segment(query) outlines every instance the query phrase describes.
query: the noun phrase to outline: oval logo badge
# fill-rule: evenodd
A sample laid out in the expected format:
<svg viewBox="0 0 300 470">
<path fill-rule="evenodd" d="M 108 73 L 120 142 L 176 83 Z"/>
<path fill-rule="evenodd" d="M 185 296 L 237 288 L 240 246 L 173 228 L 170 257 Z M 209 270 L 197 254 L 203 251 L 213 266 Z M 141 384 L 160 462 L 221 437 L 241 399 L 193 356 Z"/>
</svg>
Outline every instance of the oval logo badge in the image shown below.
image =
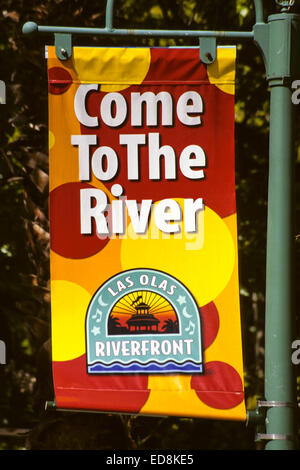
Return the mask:
<svg viewBox="0 0 300 470">
<path fill-rule="evenodd" d="M 203 373 L 201 322 L 200 311 L 192 295 L 184 285 L 172 276 L 160 271 L 149 269 L 133 269 L 118 274 L 107 281 L 99 288 L 93 297 L 89 306 L 86 317 L 86 331 L 87 373 L 92 374 L 121 374 L 143 373 L 150 374 L 183 373 L 188 374 Z"/>
</svg>

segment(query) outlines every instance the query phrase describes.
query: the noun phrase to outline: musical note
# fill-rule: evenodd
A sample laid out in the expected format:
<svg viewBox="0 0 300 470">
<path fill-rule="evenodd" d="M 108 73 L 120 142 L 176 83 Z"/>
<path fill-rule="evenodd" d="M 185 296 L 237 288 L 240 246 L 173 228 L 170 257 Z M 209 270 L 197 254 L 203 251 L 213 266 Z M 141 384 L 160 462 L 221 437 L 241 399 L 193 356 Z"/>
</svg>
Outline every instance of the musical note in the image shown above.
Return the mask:
<svg viewBox="0 0 300 470">
<path fill-rule="evenodd" d="M 195 330 L 195 324 L 191 321 L 190 320 L 187 328 L 185 328 L 185 331 L 189 332 L 190 335 L 193 335 Z"/>
<path fill-rule="evenodd" d="M 97 308 L 96 311 L 96 312 L 92 317 L 94 320 L 95 318 L 97 323 L 101 321 L 102 317 L 102 311 Z M 96 317 L 100 316 L 99 317 L 99 318 Z"/>
</svg>

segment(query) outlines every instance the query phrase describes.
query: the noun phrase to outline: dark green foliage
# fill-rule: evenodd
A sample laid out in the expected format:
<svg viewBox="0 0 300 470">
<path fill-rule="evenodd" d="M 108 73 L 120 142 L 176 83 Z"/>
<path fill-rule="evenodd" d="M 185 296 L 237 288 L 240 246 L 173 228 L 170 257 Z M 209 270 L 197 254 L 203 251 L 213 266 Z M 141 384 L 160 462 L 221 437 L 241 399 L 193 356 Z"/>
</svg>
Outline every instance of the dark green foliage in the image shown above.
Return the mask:
<svg viewBox="0 0 300 470">
<path fill-rule="evenodd" d="M 44 52 L 44 44 L 53 44 L 53 36 L 23 36 L 22 25 L 29 20 L 45 25 L 104 27 L 106 0 L 94 2 L 86 0 L 0 0 L 0 79 L 5 81 L 7 88 L 6 105 L 0 105 L 0 315 L 0 339 L 6 342 L 7 365 L 0 365 L 0 428 L 24 428 L 32 430 L 26 439 L 5 435 L 0 438 L 0 449 L 30 448 L 37 449 L 255 449 L 254 430 L 241 423 L 172 418 L 129 417 L 97 414 L 44 412 L 45 401 L 53 399 L 51 375 L 49 284 L 48 168 L 47 79 Z M 259 51 L 250 41 L 245 41 L 238 45 L 236 108 L 236 170 L 242 322 L 244 347 L 246 398 L 249 407 L 256 407 L 255 398 L 263 394 L 265 258 L 267 199 L 269 99 L 264 67 Z M 253 2 L 249 0 L 147 0 L 115 0 L 114 26 L 128 28 L 251 30 L 254 22 Z M 168 45 L 183 44 L 183 40 L 164 39 L 89 37 L 74 37 L 76 45 Z M 297 153 L 296 176 L 296 191 L 299 196 L 299 111 L 296 106 L 295 148 Z M 264 1 L 268 15 L 278 11 L 273 0 Z M 298 245 L 296 256 L 299 266 L 299 223 L 296 219 L 295 235 Z M 297 329 L 294 336 L 300 339 L 299 320 L 297 316 Z M 185 45 L 196 45 L 196 41 L 188 40 Z M 298 4 L 293 10 L 299 14 L 300 8 Z M 299 301 L 299 284 L 295 292 Z M 298 202 L 296 215 L 299 215 L 299 198 Z"/>
</svg>

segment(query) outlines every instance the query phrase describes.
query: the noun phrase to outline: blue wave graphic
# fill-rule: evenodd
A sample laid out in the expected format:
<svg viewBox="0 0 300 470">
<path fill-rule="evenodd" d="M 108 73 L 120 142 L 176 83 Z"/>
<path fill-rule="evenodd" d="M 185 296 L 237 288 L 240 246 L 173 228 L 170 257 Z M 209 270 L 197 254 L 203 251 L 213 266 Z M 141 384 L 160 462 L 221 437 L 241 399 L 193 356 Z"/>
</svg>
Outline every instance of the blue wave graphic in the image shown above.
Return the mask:
<svg viewBox="0 0 300 470">
<path fill-rule="evenodd" d="M 88 373 L 92 374 L 109 373 L 158 373 L 203 373 L 203 367 L 202 363 L 195 363 L 191 361 L 186 361 L 185 363 L 179 364 L 172 361 L 160 364 L 153 361 L 146 364 L 141 364 L 137 362 L 133 362 L 128 364 L 115 363 L 111 365 L 106 365 L 101 363 L 97 363 L 92 365 L 88 365 Z"/>
</svg>

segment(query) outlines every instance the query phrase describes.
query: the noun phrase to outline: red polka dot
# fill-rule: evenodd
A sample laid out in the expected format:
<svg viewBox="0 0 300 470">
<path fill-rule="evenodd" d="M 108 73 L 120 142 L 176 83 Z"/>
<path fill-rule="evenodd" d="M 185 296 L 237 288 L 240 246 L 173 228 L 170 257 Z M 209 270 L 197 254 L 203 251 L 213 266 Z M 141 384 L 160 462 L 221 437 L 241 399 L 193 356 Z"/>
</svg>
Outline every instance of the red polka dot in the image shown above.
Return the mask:
<svg viewBox="0 0 300 470">
<path fill-rule="evenodd" d="M 217 335 L 219 327 L 219 316 L 218 311 L 214 303 L 212 302 L 200 308 L 200 313 L 201 311 L 202 329 L 203 346 L 205 350 L 210 346 L 215 339 Z"/>
<path fill-rule="evenodd" d="M 72 78 L 69 72 L 66 70 L 60 67 L 53 67 L 48 70 L 49 92 L 52 94 L 62 94 L 66 92 L 68 90 L 72 83 Z"/>
<path fill-rule="evenodd" d="M 84 355 L 71 361 L 57 362 L 53 362 L 52 366 L 55 389 L 55 397 L 57 405 L 60 408 L 113 411 L 137 413 L 146 402 L 149 396 L 150 392 L 148 388 L 148 375 L 89 375 L 86 371 L 86 356 Z"/>
<path fill-rule="evenodd" d="M 92 235 L 87 235 L 81 234 L 80 221 L 80 189 L 93 187 L 88 184 L 78 182 L 62 184 L 50 192 L 50 245 L 52 250 L 63 257 L 74 259 L 79 259 L 86 258 L 95 254 L 101 250 L 109 242 L 109 237 L 101 238 L 96 234 L 95 226 Z"/>
<path fill-rule="evenodd" d="M 229 409 L 234 407 L 243 401 L 244 395 L 243 390 L 243 386 L 241 378 L 237 371 L 231 365 L 218 361 L 210 362 L 205 365 L 205 370 L 204 375 L 193 376 L 191 380 L 191 388 L 195 389 L 196 393 L 200 400 L 210 407 L 218 409 Z"/>
</svg>

